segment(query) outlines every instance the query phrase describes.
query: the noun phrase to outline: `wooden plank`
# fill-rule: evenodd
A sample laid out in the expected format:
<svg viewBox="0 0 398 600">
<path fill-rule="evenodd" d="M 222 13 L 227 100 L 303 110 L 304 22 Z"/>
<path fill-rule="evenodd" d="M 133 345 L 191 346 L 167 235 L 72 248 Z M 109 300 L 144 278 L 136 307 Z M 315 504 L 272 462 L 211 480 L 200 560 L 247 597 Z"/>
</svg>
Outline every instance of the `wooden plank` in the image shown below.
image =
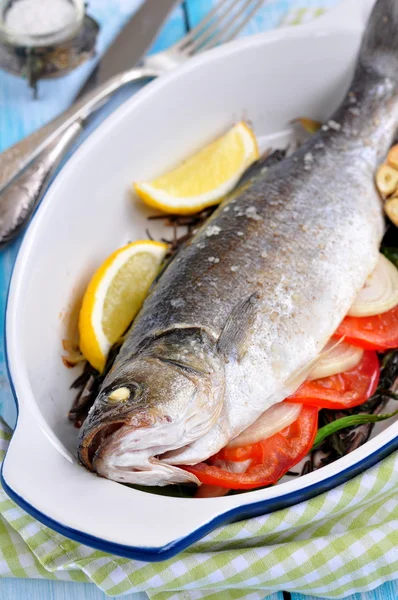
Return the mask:
<svg viewBox="0 0 398 600">
<path fill-rule="evenodd" d="M 69 600 L 73 597 L 73 600 L 106 600 L 110 598 L 93 584 L 89 584 L 69 582 L 49 581 L 38 580 L 0 579 L 0 598 L 3 600 Z M 144 593 L 121 595 L 122 600 L 148 600 L 148 596 Z M 284 600 L 283 592 L 266 596 L 266 600 Z M 300 597 L 301 600 L 306 597 Z M 387 598 L 384 600 L 391 600 Z"/>
<path fill-rule="evenodd" d="M 375 590 L 363 593 L 357 593 L 346 597 L 344 600 L 397 600 L 398 596 L 398 581 L 388 582 L 376 588 Z M 292 593 L 289 599 L 289 595 L 285 595 L 285 600 L 320 600 L 317 597 L 300 594 Z"/>
<path fill-rule="evenodd" d="M 73 600 L 105 600 L 110 598 L 105 593 L 100 590 L 93 584 L 39 580 L 4 579 L 0 581 L 0 598 L 4 600 L 69 600 L 73 597 Z M 124 595 L 122 600 L 148 600 L 148 596 L 145 593 Z"/>
<path fill-rule="evenodd" d="M 70 582 L 60 582 L 40 580 L 1 579 L 0 584 L 0 598 L 7 600 L 67 600 L 71 598 L 75 600 L 104 600 L 109 597 L 99 590 L 92 584 L 81 584 Z M 291 2 L 274 3 L 278 6 L 265 6 L 245 29 L 242 35 L 270 29 L 278 25 L 282 20 L 285 10 L 293 6 Z M 163 30 L 150 51 L 158 51 L 166 47 L 181 37 L 185 31 L 182 11 L 179 18 L 173 18 Z M 396 600 L 398 596 L 398 582 L 391 582 L 383 585 L 372 592 L 350 596 L 347 600 Z M 0 299 L 0 314 L 4 313 L 5 292 L 7 287 L 12 264 L 16 249 L 11 247 L 3 253 L 0 265 L 1 292 Z M 187 14 L 191 25 L 195 26 L 211 8 L 216 0 L 186 0 Z M 285 594 L 281 592 L 267 597 L 267 600 L 317 600 L 312 597 L 299 594 Z M 4 364 L 0 349 L 0 386 L 2 393 L 2 400 L 8 404 L 10 400 L 4 398 L 5 382 L 5 371 L 1 368 Z M 122 597 L 127 600 L 146 600 L 146 594 L 129 594 Z M 317 0 L 317 6 L 327 6 L 332 4 L 335 0 Z M 3 319 L 0 319 L 0 336 L 2 335 Z"/>
</svg>

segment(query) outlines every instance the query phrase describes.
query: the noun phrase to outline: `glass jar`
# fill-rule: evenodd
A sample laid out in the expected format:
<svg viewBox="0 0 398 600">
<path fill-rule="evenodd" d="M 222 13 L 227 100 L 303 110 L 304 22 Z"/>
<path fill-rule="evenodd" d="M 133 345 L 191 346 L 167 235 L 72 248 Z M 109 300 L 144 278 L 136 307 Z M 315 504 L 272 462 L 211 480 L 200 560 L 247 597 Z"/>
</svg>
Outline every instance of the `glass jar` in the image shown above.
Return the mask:
<svg viewBox="0 0 398 600">
<path fill-rule="evenodd" d="M 77 32 L 81 27 L 85 16 L 85 5 L 84 0 L 0 0 L 0 40 L 5 44 L 18 47 L 32 48 L 58 45 L 75 36 Z M 65 6 L 63 13 L 58 10 L 56 4 Z M 55 10 L 49 11 L 49 1 Z M 62 24 L 62 16 L 66 18 Z M 21 4 L 19 11 L 17 5 Z"/>
</svg>

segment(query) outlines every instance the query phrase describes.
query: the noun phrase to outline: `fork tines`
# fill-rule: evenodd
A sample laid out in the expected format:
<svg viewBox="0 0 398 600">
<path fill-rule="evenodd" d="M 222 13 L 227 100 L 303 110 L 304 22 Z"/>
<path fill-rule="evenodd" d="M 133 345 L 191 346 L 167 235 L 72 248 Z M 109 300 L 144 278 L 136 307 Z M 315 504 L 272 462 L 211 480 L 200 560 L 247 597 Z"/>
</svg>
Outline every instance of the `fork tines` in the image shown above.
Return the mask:
<svg viewBox="0 0 398 600">
<path fill-rule="evenodd" d="M 190 55 L 207 50 L 219 44 L 227 42 L 236 37 L 254 15 L 263 3 L 264 0 L 221 0 L 195 28 L 176 45 L 179 51 Z"/>
</svg>

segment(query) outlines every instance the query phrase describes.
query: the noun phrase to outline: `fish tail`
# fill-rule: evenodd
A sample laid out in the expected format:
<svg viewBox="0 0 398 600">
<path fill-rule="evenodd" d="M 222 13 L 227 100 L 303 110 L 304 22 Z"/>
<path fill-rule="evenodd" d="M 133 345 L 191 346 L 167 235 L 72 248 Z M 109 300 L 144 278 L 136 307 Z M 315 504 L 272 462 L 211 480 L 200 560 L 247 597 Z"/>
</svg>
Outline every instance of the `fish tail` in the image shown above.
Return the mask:
<svg viewBox="0 0 398 600">
<path fill-rule="evenodd" d="M 380 77 L 389 78 L 392 83 L 398 84 L 398 0 L 377 0 L 371 13 L 361 46 L 359 58 L 359 66 L 371 73 Z"/>
</svg>

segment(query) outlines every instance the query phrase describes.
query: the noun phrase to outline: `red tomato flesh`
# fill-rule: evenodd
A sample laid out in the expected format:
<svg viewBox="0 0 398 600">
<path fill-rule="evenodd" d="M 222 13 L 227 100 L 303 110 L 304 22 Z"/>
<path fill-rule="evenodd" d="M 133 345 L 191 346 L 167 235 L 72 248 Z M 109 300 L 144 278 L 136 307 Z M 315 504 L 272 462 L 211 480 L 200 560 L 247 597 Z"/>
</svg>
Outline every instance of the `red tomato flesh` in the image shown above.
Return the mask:
<svg viewBox="0 0 398 600">
<path fill-rule="evenodd" d="M 311 449 L 316 435 L 318 422 L 318 409 L 311 406 L 303 406 L 298 419 L 286 428 L 269 438 L 258 443 L 235 449 L 224 449 L 210 459 L 209 463 L 219 460 L 234 461 L 240 461 L 251 458 L 252 462 L 245 473 L 233 473 L 218 467 L 213 464 L 202 463 L 192 466 L 181 467 L 196 475 L 202 483 L 233 489 L 250 489 L 275 484 L 288 470 L 299 462 Z"/>
<path fill-rule="evenodd" d="M 344 341 L 353 345 L 366 349 L 382 351 L 392 348 L 398 348 L 398 305 L 389 311 L 378 315 L 367 317 L 354 317 L 346 316 L 336 331 L 333 337 L 340 338 L 345 337 Z"/>
<path fill-rule="evenodd" d="M 359 364 L 351 370 L 338 374 L 311 381 L 305 381 L 295 393 L 295 394 L 288 398 L 288 401 L 321 408 L 336 409 L 345 409 L 354 407 L 363 403 L 373 395 L 377 387 L 380 375 L 380 367 L 378 358 L 376 352 L 368 350 L 365 351 Z"/>
</svg>

